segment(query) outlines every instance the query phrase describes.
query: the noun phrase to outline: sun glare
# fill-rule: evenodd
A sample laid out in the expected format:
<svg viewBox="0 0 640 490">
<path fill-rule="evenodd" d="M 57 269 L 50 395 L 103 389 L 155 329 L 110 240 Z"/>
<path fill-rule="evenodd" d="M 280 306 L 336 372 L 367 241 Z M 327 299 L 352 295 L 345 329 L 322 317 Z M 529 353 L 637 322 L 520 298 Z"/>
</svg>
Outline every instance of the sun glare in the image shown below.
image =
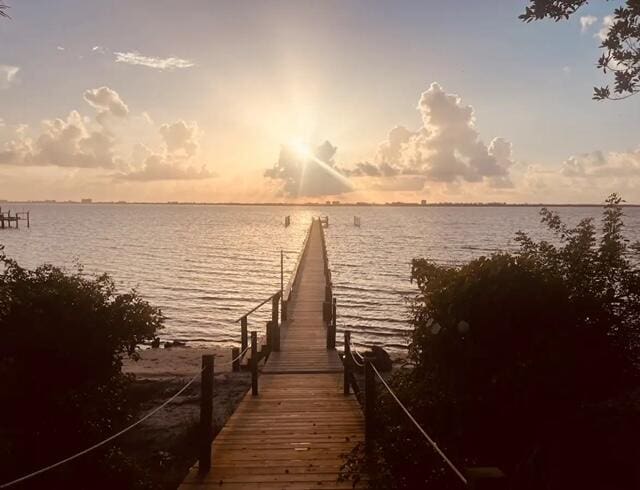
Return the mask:
<svg viewBox="0 0 640 490">
<path fill-rule="evenodd" d="M 314 154 L 310 147 L 302 141 L 298 140 L 293 140 L 289 143 L 289 147 L 295 152 L 298 157 L 305 159 L 314 159 Z"/>
</svg>

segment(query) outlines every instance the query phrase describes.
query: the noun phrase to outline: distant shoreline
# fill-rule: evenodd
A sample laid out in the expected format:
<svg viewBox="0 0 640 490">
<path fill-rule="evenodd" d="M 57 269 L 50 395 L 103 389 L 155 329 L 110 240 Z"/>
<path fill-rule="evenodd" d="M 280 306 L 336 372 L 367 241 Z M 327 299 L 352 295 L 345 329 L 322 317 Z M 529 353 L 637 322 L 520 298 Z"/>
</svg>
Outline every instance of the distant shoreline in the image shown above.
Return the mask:
<svg viewBox="0 0 640 490">
<path fill-rule="evenodd" d="M 440 203 L 404 203 L 400 202 L 386 203 L 321 203 L 317 202 L 299 203 L 261 203 L 239 202 L 180 202 L 176 201 L 160 202 L 130 201 L 94 201 L 90 202 L 72 201 L 55 201 L 51 200 L 33 201 L 20 201 L 0 200 L 0 206 L 14 204 L 75 204 L 88 206 L 95 205 L 175 205 L 208 206 L 242 206 L 273 207 L 387 207 L 416 207 L 420 208 L 449 207 L 548 207 L 592 207 L 601 208 L 605 205 L 601 203 L 500 203 L 493 202 L 485 203 L 444 202 Z M 630 203 L 624 203 L 621 207 L 640 207 L 640 204 Z"/>
</svg>

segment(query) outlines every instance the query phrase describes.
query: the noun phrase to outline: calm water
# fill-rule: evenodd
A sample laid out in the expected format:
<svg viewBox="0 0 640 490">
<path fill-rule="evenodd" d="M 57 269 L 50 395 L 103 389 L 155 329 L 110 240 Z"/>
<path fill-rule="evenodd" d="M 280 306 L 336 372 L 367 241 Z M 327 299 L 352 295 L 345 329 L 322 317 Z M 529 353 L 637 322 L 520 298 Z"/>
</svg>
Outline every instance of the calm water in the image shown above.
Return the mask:
<svg viewBox="0 0 640 490">
<path fill-rule="evenodd" d="M 294 264 L 312 216 L 329 215 L 330 225 L 326 234 L 339 308 L 339 328 L 350 327 L 359 341 L 397 347 L 404 345 L 407 313 L 405 298 L 415 291 L 409 280 L 410 262 L 413 257 L 427 257 L 442 263 L 455 263 L 495 251 L 515 248 L 514 235 L 519 228 L 539 238 L 548 236 L 539 223 L 538 208 L 419 208 L 359 207 L 325 208 L 241 206 L 42 204 L 20 205 L 3 205 L 4 209 L 31 209 L 31 229 L 0 230 L 0 241 L 10 255 L 29 268 L 44 262 L 71 267 L 78 261 L 90 272 L 110 272 L 122 289 L 135 288 L 152 303 L 161 307 L 168 318 L 162 337 L 184 339 L 196 343 L 212 342 L 235 343 L 239 336 L 237 318 L 280 287 L 280 249 L 285 250 L 285 283 Z M 570 224 L 589 216 L 599 217 L 601 208 L 558 208 Z M 627 236 L 640 239 L 640 208 L 626 208 Z M 266 307 L 264 313 L 250 317 L 250 325 L 262 326 L 269 312 Z M 353 227 L 353 215 L 361 216 L 362 227 Z M 291 215 L 292 226 L 283 228 L 285 215 Z"/>
</svg>

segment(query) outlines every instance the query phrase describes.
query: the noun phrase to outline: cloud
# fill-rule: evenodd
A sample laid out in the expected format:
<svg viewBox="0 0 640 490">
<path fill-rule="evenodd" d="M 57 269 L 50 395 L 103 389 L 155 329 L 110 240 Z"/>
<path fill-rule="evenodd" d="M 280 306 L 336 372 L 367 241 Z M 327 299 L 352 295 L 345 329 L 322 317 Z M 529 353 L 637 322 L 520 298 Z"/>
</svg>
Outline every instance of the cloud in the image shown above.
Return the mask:
<svg viewBox="0 0 640 490">
<path fill-rule="evenodd" d="M 605 153 L 601 151 L 596 151 L 572 156 L 563 162 L 560 172 L 563 176 L 567 177 L 589 179 L 627 178 L 635 181 L 640 185 L 640 149 L 629 152 L 611 152 Z"/>
<path fill-rule="evenodd" d="M 420 176 L 427 182 L 445 183 L 449 184 L 461 182 L 483 182 L 493 187 L 502 188 L 512 186 L 508 169 L 513 165 L 511 144 L 503 138 L 494 138 L 488 147 L 480 138 L 475 126 L 475 115 L 472 106 L 464 105 L 458 95 L 446 93 L 438 83 L 432 83 L 428 90 L 421 94 L 418 105 L 423 124 L 417 131 L 412 131 L 402 126 L 397 126 L 390 131 L 386 141 L 380 144 L 373 162 L 358 163 L 347 172 L 354 176 L 383 177 L 394 177 L 399 175 Z"/>
<path fill-rule="evenodd" d="M 313 150 L 311 155 L 303 155 L 292 147 L 285 145 L 281 147 L 279 158 L 272 168 L 265 171 L 265 177 L 279 181 L 282 194 L 288 197 L 308 197 L 340 194 L 351 191 L 353 187 L 343 175 L 333 159 L 338 149 L 329 142 L 325 142 Z"/>
<path fill-rule="evenodd" d="M 0 89 L 7 89 L 17 81 L 17 75 L 21 68 L 15 66 L 7 65 L 0 64 Z"/>
<path fill-rule="evenodd" d="M 124 63 L 132 65 L 137 65 L 160 70 L 170 70 L 184 68 L 189 68 L 195 66 L 194 62 L 190 60 L 173 57 L 166 58 L 152 57 L 146 56 L 134 51 L 132 52 L 115 52 L 116 62 Z"/>
<path fill-rule="evenodd" d="M 581 28 L 581 32 L 584 33 L 589 30 L 589 28 L 593 25 L 598 21 L 597 17 L 590 15 L 586 15 L 588 16 L 583 16 L 579 18 Z"/>
<path fill-rule="evenodd" d="M 56 50 L 61 51 L 65 51 L 65 48 L 61 46 L 57 45 L 59 46 L 56 46 Z"/>
<path fill-rule="evenodd" d="M 179 163 L 166 160 L 162 155 L 154 154 L 148 157 L 144 162 L 142 168 L 125 173 L 119 174 L 115 177 L 120 180 L 141 181 L 182 180 L 192 180 L 209 179 L 217 176 L 205 168 L 204 165 L 199 168 L 191 166 L 186 168 Z"/>
<path fill-rule="evenodd" d="M 174 154 L 181 153 L 188 157 L 194 156 L 198 149 L 198 142 L 200 135 L 200 131 L 196 122 L 189 123 L 180 120 L 170 124 L 163 124 L 159 130 L 166 146 L 167 151 Z"/>
<path fill-rule="evenodd" d="M 163 140 L 163 147 L 161 151 L 154 152 L 144 145 L 136 145 L 133 158 L 134 162 L 127 171 L 115 175 L 116 180 L 145 181 L 178 180 L 197 180 L 213 178 L 217 175 L 208 170 L 205 165 L 199 165 L 194 162 L 198 152 L 201 132 L 197 123 L 179 120 L 173 123 L 160 125 L 159 132 Z"/>
<path fill-rule="evenodd" d="M 97 45 L 92 47 L 91 51 L 95 53 L 102 54 L 106 54 L 107 52 L 106 48 L 105 48 L 101 46 Z"/>
<path fill-rule="evenodd" d="M 613 25 L 614 19 L 612 15 L 609 15 L 604 17 L 602 21 L 602 25 L 600 29 L 594 36 L 601 41 L 605 41 L 608 35 L 609 31 Z"/>
<path fill-rule="evenodd" d="M 123 101 L 118 93 L 106 86 L 103 86 L 99 88 L 86 90 L 83 95 L 84 100 L 99 112 L 99 117 L 103 117 L 109 114 L 119 118 L 126 117 L 129 113 L 129 108 Z"/>
<path fill-rule="evenodd" d="M 23 166 L 51 166 L 85 168 L 103 168 L 110 169 L 118 166 L 119 160 L 114 153 L 115 140 L 112 134 L 101 127 L 95 130 L 89 128 L 80 114 L 76 111 L 72 111 L 65 120 L 60 118 L 42 121 L 42 131 L 34 140 L 27 135 L 28 128 L 24 126 L 18 129 L 15 139 L 8 142 L 0 152 L 0 164 Z"/>
</svg>

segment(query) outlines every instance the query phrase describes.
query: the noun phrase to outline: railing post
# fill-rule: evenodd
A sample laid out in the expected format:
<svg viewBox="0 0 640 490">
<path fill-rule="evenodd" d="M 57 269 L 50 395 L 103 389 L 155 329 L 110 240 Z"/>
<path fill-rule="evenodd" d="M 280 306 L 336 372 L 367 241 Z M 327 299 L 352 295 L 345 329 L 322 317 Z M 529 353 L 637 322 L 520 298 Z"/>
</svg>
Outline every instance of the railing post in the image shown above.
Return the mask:
<svg viewBox="0 0 640 490">
<path fill-rule="evenodd" d="M 374 418 L 374 410 L 376 397 L 374 372 L 371 358 L 365 356 L 364 360 L 365 382 L 365 445 L 366 451 L 370 454 L 373 448 L 373 434 L 375 425 Z"/>
<path fill-rule="evenodd" d="M 278 325 L 279 321 L 279 299 L 280 295 L 276 293 L 273 297 L 272 300 L 272 321 L 274 325 Z"/>
<path fill-rule="evenodd" d="M 258 362 L 257 355 L 258 357 L 257 342 L 257 332 L 252 330 L 251 335 L 251 370 L 252 376 L 251 380 L 252 384 L 252 396 L 258 396 Z"/>
<path fill-rule="evenodd" d="M 274 326 L 273 321 L 267 321 L 266 324 L 266 345 L 268 349 L 269 352 L 271 352 L 273 348 L 273 336 Z"/>
<path fill-rule="evenodd" d="M 337 304 L 336 299 L 337 298 L 333 297 L 332 314 L 332 324 L 331 345 L 331 349 L 335 349 L 336 342 L 337 322 Z"/>
<path fill-rule="evenodd" d="M 248 345 L 248 334 L 247 327 L 248 321 L 247 323 L 247 318 L 246 316 L 241 318 L 241 351 L 243 352 L 247 349 Z"/>
<path fill-rule="evenodd" d="M 343 366 L 344 378 L 343 383 L 344 395 L 350 395 L 350 374 L 351 352 L 350 346 L 351 336 L 351 332 L 345 329 L 344 334 L 344 351 Z"/>
<path fill-rule="evenodd" d="M 240 349 L 236 347 L 232 348 L 232 371 L 235 372 L 239 372 L 240 370 Z"/>
<path fill-rule="evenodd" d="M 286 321 L 288 317 L 287 316 L 287 302 L 283 297 L 281 300 L 281 318 L 282 322 Z"/>
<path fill-rule="evenodd" d="M 201 390 L 200 422 L 201 440 L 201 445 L 199 455 L 199 472 L 202 474 L 207 473 L 211 467 L 211 445 L 213 437 L 213 393 L 214 371 L 214 355 L 202 355 Z"/>
</svg>

